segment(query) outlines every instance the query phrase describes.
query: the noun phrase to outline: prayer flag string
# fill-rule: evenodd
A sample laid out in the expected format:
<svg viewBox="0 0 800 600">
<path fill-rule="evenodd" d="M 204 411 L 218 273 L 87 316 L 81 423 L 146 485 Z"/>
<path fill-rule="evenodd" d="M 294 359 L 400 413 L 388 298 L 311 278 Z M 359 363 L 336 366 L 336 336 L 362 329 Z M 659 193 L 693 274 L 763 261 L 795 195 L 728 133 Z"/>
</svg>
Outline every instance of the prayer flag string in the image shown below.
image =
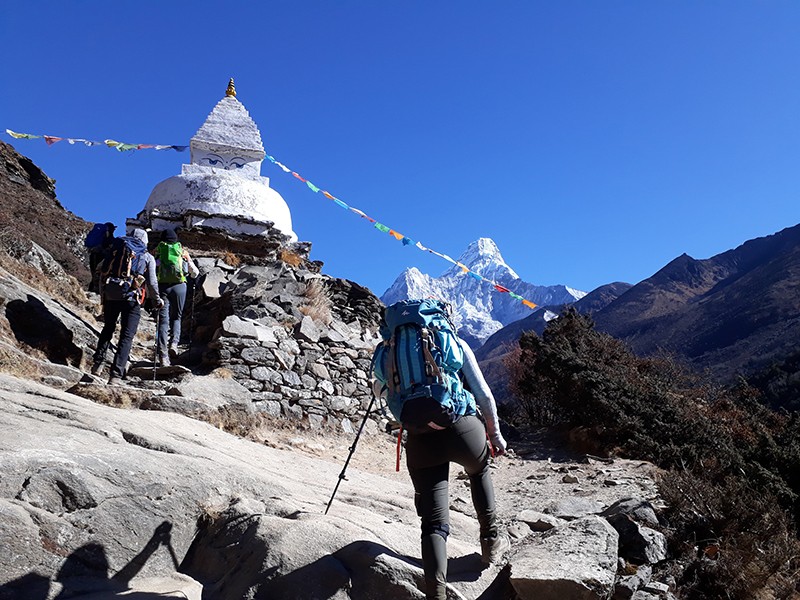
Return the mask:
<svg viewBox="0 0 800 600">
<path fill-rule="evenodd" d="M 307 186 L 311 190 L 316 193 L 320 193 L 342 208 L 350 211 L 371 223 L 375 229 L 388 234 L 405 245 L 414 246 L 423 251 L 436 255 L 461 269 L 463 273 L 479 281 L 486 282 L 494 287 L 497 292 L 506 293 L 515 300 L 532 309 L 537 308 L 536 304 L 511 291 L 507 288 L 471 270 L 467 266 L 445 254 L 436 251 L 410 238 L 369 216 L 362 211 L 347 204 L 327 191 L 320 188 L 267 153 L 266 159 Z"/>
<path fill-rule="evenodd" d="M 343 209 L 348 210 L 371 223 L 375 229 L 388 234 L 405 245 L 414 246 L 420 250 L 436 255 L 461 269 L 462 273 L 467 275 L 478 281 L 485 282 L 493 286 L 497 292 L 506 293 L 515 300 L 532 309 L 537 308 L 536 304 L 511 291 L 507 288 L 471 270 L 467 266 L 445 254 L 436 251 L 379 222 L 362 211 L 349 205 L 329 192 L 318 187 L 268 154 L 266 158 L 287 174 L 291 175 L 304 184 L 315 193 L 320 193 Z M 106 146 L 122 152 L 146 149 L 185 151 L 189 146 L 179 145 L 131 144 L 109 139 L 97 141 L 80 138 L 73 138 L 15 132 L 6 128 L 5 133 L 16 139 L 43 139 L 47 145 L 51 146 L 62 141 L 66 141 L 71 145 L 82 143 L 87 146 Z"/>
<path fill-rule="evenodd" d="M 43 139 L 49 147 L 58 142 L 65 141 L 72 145 L 77 143 L 81 143 L 87 146 L 106 146 L 122 152 L 127 151 L 146 149 L 165 150 L 174 150 L 181 152 L 187 150 L 190 146 L 170 145 L 140 144 L 133 144 L 121 142 L 111 139 L 107 139 L 100 141 L 91 140 L 80 138 L 71 138 L 47 135 L 39 135 L 24 133 L 19 133 L 6 128 L 5 132 L 12 137 L 16 139 Z"/>
</svg>

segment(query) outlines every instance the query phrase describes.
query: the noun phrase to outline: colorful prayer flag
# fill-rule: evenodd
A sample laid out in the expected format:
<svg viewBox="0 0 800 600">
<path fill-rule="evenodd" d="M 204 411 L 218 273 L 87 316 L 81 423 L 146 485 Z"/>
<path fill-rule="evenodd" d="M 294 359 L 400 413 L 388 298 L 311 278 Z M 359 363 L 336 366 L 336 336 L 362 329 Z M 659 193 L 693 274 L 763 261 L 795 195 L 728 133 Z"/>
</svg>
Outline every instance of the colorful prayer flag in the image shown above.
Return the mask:
<svg viewBox="0 0 800 600">
<path fill-rule="evenodd" d="M 9 130 L 11 129 L 6 129 L 6 133 L 17 139 L 36 139 L 42 137 L 42 136 L 30 134 L 23 133 L 19 133 Z"/>
</svg>

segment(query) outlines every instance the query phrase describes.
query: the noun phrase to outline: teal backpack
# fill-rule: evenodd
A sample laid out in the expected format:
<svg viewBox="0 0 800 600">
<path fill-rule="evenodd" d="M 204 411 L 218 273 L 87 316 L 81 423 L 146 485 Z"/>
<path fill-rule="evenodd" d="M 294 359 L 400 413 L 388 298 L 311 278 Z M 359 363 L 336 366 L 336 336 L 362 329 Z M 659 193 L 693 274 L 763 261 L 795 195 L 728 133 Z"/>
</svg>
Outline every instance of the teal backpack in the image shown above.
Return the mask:
<svg viewBox="0 0 800 600">
<path fill-rule="evenodd" d="M 375 349 L 372 364 L 374 374 L 387 390 L 387 405 L 394 416 L 408 431 L 421 432 L 443 429 L 453 424 L 463 415 L 476 413 L 475 400 L 471 393 L 464 388 L 458 375 L 464 361 L 464 352 L 447 313 L 447 304 L 438 300 L 426 299 L 401 301 L 387 307 L 381 329 L 383 340 Z"/>
</svg>

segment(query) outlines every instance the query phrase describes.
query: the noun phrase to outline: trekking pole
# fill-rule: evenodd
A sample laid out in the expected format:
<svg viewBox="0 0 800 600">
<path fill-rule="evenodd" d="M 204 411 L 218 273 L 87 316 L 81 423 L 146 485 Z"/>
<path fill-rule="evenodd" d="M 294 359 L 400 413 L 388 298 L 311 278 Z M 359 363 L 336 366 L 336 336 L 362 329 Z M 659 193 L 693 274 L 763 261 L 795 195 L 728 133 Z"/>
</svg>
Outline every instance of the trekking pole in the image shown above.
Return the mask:
<svg viewBox="0 0 800 600">
<path fill-rule="evenodd" d="M 373 403 L 375 402 L 375 396 L 374 393 L 369 404 L 356 436 L 352 445 L 349 450 L 349 454 L 346 460 L 330 499 L 326 507 L 324 514 L 327 515 L 342 479 L 345 479 L 345 473 L 349 463 L 355 451 L 358 440 L 369 417 Z"/>
<path fill-rule="evenodd" d="M 156 329 L 155 342 L 154 353 L 153 376 L 153 382 L 156 383 L 156 376 L 158 357 L 159 338 L 160 332 L 160 313 L 161 311 L 159 307 L 156 314 Z"/>
<path fill-rule="evenodd" d="M 195 319 L 196 287 L 197 278 L 193 278 L 191 286 L 192 290 L 191 296 L 190 319 L 189 339 L 189 343 L 188 348 L 190 356 L 193 342 Z"/>
</svg>

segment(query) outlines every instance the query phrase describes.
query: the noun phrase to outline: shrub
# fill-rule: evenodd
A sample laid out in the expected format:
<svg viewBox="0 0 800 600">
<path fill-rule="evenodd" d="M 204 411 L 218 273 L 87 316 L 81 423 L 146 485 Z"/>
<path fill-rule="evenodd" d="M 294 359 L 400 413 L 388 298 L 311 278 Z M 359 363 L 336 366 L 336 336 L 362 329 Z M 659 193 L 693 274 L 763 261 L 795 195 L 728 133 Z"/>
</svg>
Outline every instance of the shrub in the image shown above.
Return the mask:
<svg viewBox="0 0 800 600">
<path fill-rule="evenodd" d="M 777 414 L 762 405 L 758 391 L 743 382 L 728 388 L 709 382 L 667 355 L 640 359 L 622 342 L 595 330 L 591 319 L 569 307 L 557 320 L 551 321 L 541 337 L 529 332 L 520 336 L 518 357 L 509 361 L 512 386 L 531 422 L 539 424 L 556 414 L 563 423 L 594 433 L 596 443 L 605 450 L 651 461 L 669 471 L 664 488 L 672 507 L 674 549 L 700 547 L 700 553 L 683 562 L 685 569 L 680 579 L 690 597 L 753 598 L 752 591 L 768 581 L 775 591 L 790 575 L 800 550 L 791 516 L 800 517 L 800 424 L 796 415 Z M 720 555 L 712 562 L 704 551 L 713 545 Z M 717 595 L 721 589 L 727 589 L 726 595 Z"/>
</svg>

